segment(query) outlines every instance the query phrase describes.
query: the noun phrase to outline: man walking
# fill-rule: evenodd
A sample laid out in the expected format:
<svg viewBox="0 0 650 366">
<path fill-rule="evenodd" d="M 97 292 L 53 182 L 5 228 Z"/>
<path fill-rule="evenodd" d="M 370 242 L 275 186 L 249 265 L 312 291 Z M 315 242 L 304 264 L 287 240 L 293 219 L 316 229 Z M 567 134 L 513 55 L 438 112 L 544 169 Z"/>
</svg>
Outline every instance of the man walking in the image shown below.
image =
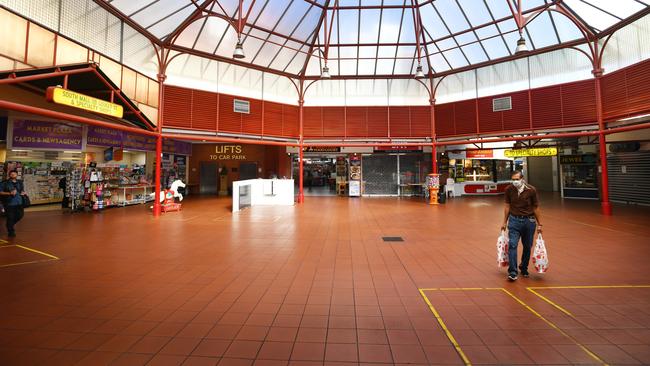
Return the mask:
<svg viewBox="0 0 650 366">
<path fill-rule="evenodd" d="M 528 266 L 530 258 L 531 250 L 536 230 L 541 233 L 542 229 L 539 212 L 539 202 L 536 189 L 523 180 L 523 174 L 519 171 L 514 171 L 511 177 L 513 183 L 505 189 L 505 198 L 504 219 L 501 230 L 508 228 L 509 246 L 509 257 L 508 280 L 513 281 L 517 280 L 518 276 L 518 268 L 523 277 L 529 277 Z M 520 237 L 523 245 L 523 250 L 521 262 L 517 269 L 517 249 Z"/>
<path fill-rule="evenodd" d="M 2 183 L 2 189 L 0 189 L 0 197 L 2 197 L 3 205 L 5 209 L 7 233 L 9 237 L 15 237 L 15 224 L 21 220 L 24 216 L 23 203 L 23 198 L 26 194 L 24 191 L 24 186 L 22 181 L 17 179 L 17 172 L 14 170 L 9 173 L 9 179 L 8 179 Z"/>
</svg>

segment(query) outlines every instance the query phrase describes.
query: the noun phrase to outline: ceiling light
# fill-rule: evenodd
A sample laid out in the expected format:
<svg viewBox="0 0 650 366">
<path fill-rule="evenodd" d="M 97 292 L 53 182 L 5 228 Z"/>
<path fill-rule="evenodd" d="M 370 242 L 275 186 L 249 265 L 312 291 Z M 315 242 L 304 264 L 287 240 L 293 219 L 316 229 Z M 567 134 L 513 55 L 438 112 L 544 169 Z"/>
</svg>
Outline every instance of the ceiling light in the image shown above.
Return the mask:
<svg viewBox="0 0 650 366">
<path fill-rule="evenodd" d="M 330 79 L 331 77 L 330 72 L 329 74 L 329 69 L 327 65 L 326 63 L 325 65 L 322 69 L 321 79 Z"/>
<path fill-rule="evenodd" d="M 417 79 L 421 79 L 425 77 L 424 72 L 423 74 L 423 69 L 421 65 L 422 64 L 418 64 L 417 69 L 416 67 L 416 71 L 415 78 Z"/>
<path fill-rule="evenodd" d="M 515 54 L 518 54 L 523 53 L 528 51 L 526 43 L 526 41 L 523 36 L 524 35 L 520 35 L 520 37 L 518 41 L 517 40 L 517 45 L 516 49 Z"/>
<path fill-rule="evenodd" d="M 233 58 L 237 59 L 241 59 L 245 58 L 245 56 L 242 43 L 240 42 L 242 41 L 238 41 L 235 48 L 233 55 Z"/>
</svg>

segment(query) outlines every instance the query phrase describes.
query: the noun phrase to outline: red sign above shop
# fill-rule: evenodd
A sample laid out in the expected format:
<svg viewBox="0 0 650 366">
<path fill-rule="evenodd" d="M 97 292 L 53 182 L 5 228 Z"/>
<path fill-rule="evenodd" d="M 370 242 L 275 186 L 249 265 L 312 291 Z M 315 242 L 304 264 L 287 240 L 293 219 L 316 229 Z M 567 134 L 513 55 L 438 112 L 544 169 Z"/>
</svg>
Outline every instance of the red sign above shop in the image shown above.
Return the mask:
<svg viewBox="0 0 650 366">
<path fill-rule="evenodd" d="M 376 146 L 373 151 L 380 152 L 418 152 L 422 151 L 422 146 L 414 146 L 394 145 L 386 145 L 382 146 Z"/>
<path fill-rule="evenodd" d="M 466 150 L 466 158 L 470 159 L 475 158 L 492 158 L 493 156 L 493 150 L 489 149 L 489 150 L 482 149 L 484 150 L 477 149 L 471 150 L 467 149 L 469 150 Z"/>
</svg>

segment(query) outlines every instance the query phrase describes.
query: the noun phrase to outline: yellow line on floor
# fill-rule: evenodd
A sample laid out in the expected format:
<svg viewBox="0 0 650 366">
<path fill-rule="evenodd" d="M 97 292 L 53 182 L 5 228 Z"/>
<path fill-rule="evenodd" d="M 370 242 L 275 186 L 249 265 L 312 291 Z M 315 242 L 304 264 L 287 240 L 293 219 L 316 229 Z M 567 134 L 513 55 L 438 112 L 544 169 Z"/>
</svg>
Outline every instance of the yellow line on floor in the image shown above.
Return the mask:
<svg viewBox="0 0 650 366">
<path fill-rule="evenodd" d="M 559 286 L 537 287 L 527 287 L 530 289 L 540 290 L 547 289 L 604 289 L 627 288 L 650 288 L 650 285 L 586 285 L 584 286 Z"/>
<path fill-rule="evenodd" d="M 0 265 L 0 268 L 10 267 L 15 266 L 28 264 L 41 263 L 58 260 L 58 257 L 57 259 L 53 259 L 49 258 L 51 259 L 46 259 L 31 261 L 14 263 L 8 264 Z"/>
<path fill-rule="evenodd" d="M 38 250 L 17 244 L 16 246 L 28 251 L 29 251 L 46 256 L 55 260 L 58 260 L 59 258 L 55 256 Z"/>
<path fill-rule="evenodd" d="M 419 289 L 420 294 L 424 299 L 437 321 L 444 331 L 450 341 L 453 345 L 457 352 L 460 356 L 465 364 L 467 366 L 471 365 L 471 362 L 463 351 L 458 343 L 444 322 L 435 308 L 426 295 L 424 291 L 428 289 Z"/>
<path fill-rule="evenodd" d="M 532 313 L 541 319 L 550 326 L 557 331 L 572 341 L 582 349 L 586 353 L 595 360 L 603 365 L 608 365 L 607 363 L 586 347 L 579 342 L 573 337 L 564 331 L 552 322 L 547 319 L 505 288 L 502 288 L 501 290 L 517 301 L 521 305 L 523 306 Z"/>
<path fill-rule="evenodd" d="M 526 289 L 531 292 L 546 302 L 562 312 L 569 316 L 574 318 L 573 314 L 561 306 L 557 304 L 551 300 L 535 291 L 534 289 L 530 287 Z"/>
</svg>

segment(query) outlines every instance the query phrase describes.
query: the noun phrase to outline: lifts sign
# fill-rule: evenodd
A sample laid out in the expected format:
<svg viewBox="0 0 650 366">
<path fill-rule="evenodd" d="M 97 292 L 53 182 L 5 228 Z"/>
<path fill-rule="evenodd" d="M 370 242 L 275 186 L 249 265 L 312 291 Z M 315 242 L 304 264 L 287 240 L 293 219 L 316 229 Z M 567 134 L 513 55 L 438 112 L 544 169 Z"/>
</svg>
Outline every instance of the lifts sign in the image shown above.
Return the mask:
<svg viewBox="0 0 650 366">
<path fill-rule="evenodd" d="M 241 145 L 217 145 L 215 148 L 215 153 L 210 155 L 210 160 L 246 160 L 246 156 L 243 152 L 243 149 Z"/>
</svg>

